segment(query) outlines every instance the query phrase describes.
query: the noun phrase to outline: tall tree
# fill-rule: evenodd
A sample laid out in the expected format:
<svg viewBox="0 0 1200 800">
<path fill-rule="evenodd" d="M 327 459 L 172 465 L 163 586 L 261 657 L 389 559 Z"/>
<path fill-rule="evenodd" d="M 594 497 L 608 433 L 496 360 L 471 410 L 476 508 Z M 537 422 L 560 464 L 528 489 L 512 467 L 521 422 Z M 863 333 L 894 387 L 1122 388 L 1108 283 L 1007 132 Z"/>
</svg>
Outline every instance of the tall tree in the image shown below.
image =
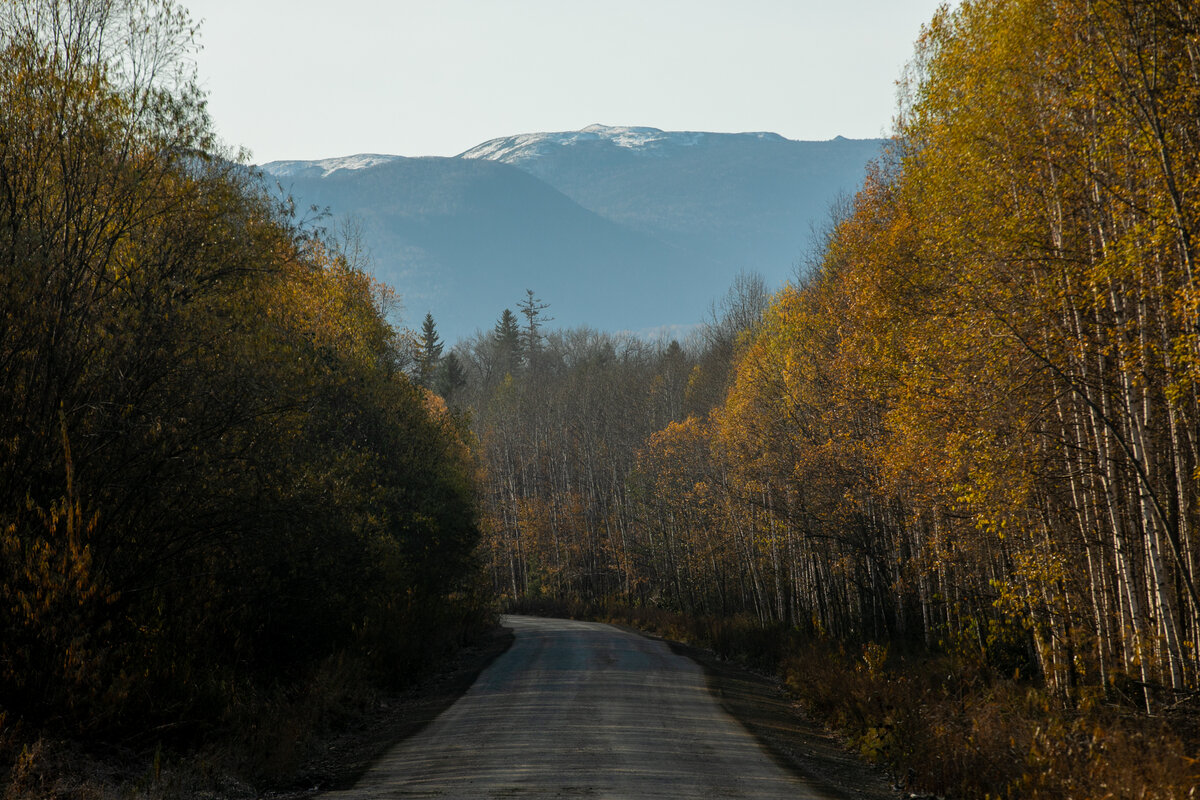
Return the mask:
<svg viewBox="0 0 1200 800">
<path fill-rule="evenodd" d="M 456 353 L 452 352 L 445 356 L 439 369 L 437 375 L 435 390 L 445 401 L 449 407 L 456 408 L 459 391 L 467 384 L 466 374 Z"/>
<path fill-rule="evenodd" d="M 549 307 L 549 303 L 544 303 L 536 297 L 532 289 L 526 289 L 526 298 L 519 303 L 519 313 L 525 317 L 525 323 L 520 333 L 521 348 L 526 365 L 532 367 L 541 349 L 542 339 L 541 328 L 546 323 L 554 319 L 544 316 L 542 312 Z"/>
<path fill-rule="evenodd" d="M 493 372 L 497 380 L 503 380 L 504 376 L 514 374 L 522 362 L 522 337 L 517 318 L 510 309 L 505 308 L 493 329 L 491 340 L 494 350 L 492 361 L 495 365 Z"/>
<path fill-rule="evenodd" d="M 303 232 L 257 180 L 216 150 L 201 94 L 185 68 L 193 25 L 171 1 L 26 0 L 0 4 L 0 497 L 0 716 L 34 732 L 42 723 L 89 732 L 171 729 L 224 719 L 237 699 L 281 686 L 281 674 L 300 681 L 336 654 L 388 675 L 423 658 L 440 616 L 469 578 L 476 538 L 470 463 L 456 421 L 396 369 L 400 335 L 387 321 L 378 284 L 322 236 Z"/>
<path fill-rule="evenodd" d="M 443 348 L 443 344 L 436 329 L 436 325 L 431 312 L 427 312 L 424 318 L 418 346 L 417 371 L 417 383 L 422 387 L 432 389 L 441 363 Z"/>
</svg>

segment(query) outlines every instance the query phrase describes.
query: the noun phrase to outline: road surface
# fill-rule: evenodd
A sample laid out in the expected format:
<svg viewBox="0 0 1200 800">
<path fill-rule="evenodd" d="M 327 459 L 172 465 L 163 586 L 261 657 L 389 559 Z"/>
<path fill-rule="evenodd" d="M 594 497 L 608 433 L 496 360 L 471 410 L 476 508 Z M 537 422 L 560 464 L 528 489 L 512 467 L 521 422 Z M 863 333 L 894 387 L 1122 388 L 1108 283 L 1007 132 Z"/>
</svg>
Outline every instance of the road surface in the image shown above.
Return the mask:
<svg viewBox="0 0 1200 800">
<path fill-rule="evenodd" d="M 673 654 L 666 644 L 601 623 L 509 616 L 503 622 L 516 633 L 512 647 L 485 670 L 468 692 L 421 732 L 396 746 L 375 765 L 353 789 L 324 795 L 331 800 L 381 800 L 385 798 L 630 798 L 783 798 L 805 800 L 829 797 L 777 765 L 748 733 L 721 709 L 708 691 L 702 669 L 688 658 Z"/>
</svg>

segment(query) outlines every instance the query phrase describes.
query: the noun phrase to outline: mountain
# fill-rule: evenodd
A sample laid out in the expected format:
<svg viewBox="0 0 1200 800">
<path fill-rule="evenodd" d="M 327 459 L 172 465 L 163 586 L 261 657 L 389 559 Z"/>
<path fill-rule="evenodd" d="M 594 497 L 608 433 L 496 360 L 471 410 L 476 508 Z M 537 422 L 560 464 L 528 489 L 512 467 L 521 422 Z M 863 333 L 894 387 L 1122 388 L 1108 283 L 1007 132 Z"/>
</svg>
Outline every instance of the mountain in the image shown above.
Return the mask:
<svg viewBox="0 0 1200 800">
<path fill-rule="evenodd" d="M 265 166 L 296 199 L 356 220 L 375 263 L 376 275 L 400 290 L 410 325 L 431 310 L 445 339 L 451 342 L 477 328 L 490 328 L 505 307 L 513 308 L 527 287 L 552 304 L 551 314 L 559 324 L 638 330 L 661 319 L 661 296 L 643 290 L 647 274 L 677 275 L 699 269 L 686 254 L 647 235 L 597 215 L 531 175 L 507 164 L 451 158 L 396 158 L 370 167 L 337 169 L 324 174 L 304 167 L 289 174 L 273 173 L 274 165 Z M 677 287 L 685 302 L 701 308 L 708 300 L 705 280 Z"/>
<path fill-rule="evenodd" d="M 852 193 L 861 180 L 865 164 L 879 153 L 880 140 L 850 140 L 842 138 L 819 142 L 797 142 L 772 133 L 742 133 L 666 132 L 653 128 L 592 125 L 577 132 L 523 135 L 493 140 L 466 151 L 460 157 L 492 160 L 515 165 L 537 176 L 592 211 L 681 247 L 710 255 L 726 263 L 785 278 L 810 247 L 812 226 L 822 224 L 838 194 Z"/>
<path fill-rule="evenodd" d="M 795 274 L 796 265 L 810 247 L 811 229 L 823 222 L 835 197 L 855 191 L 868 161 L 879 152 L 880 140 L 799 142 L 768 133 L 729 134 L 592 126 L 576 132 L 528 134 L 491 140 L 453 158 L 414 158 L 372 154 L 308 161 L 271 162 L 260 169 L 293 196 L 299 207 L 314 205 L 338 217 L 356 218 L 379 278 L 398 288 L 405 302 L 405 320 L 412 325 L 430 310 L 448 341 L 491 326 L 505 306 L 513 309 L 527 287 L 548 303 L 556 325 L 639 331 L 696 324 L 741 268 L 757 270 L 776 286 Z"/>
</svg>

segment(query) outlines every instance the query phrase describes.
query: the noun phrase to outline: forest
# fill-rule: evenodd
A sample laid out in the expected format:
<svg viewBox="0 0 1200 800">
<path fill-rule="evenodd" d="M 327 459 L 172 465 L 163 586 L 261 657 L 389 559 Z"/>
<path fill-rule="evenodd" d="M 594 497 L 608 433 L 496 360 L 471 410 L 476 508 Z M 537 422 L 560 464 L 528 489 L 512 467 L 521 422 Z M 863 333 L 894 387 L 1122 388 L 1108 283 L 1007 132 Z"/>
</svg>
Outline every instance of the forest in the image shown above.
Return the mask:
<svg viewBox="0 0 1200 800">
<path fill-rule="evenodd" d="M 530 289 L 477 335 L 447 347 L 428 314 L 418 331 L 400 325 L 396 292 L 374 281 L 356 240 L 310 219 L 218 143 L 190 60 L 197 29 L 173 3 L 32 0 L 0 6 L 0 754 L 16 775 L 38 737 L 200 743 L 240 725 L 273 727 L 276 712 L 336 677 L 403 686 L 495 619 L 495 606 L 620 620 L 688 639 L 784 678 L 794 697 L 910 790 L 965 797 L 1187 797 L 1200 781 L 1200 275 L 1200 8 L 1184 0 L 968 0 L 933 17 L 902 80 L 895 136 L 857 195 L 834 207 L 822 243 L 778 292 L 750 271 L 739 274 L 697 331 L 679 341 L 552 326 L 553 301 Z"/>
<path fill-rule="evenodd" d="M 368 276 L 352 245 L 298 221 L 296 211 L 218 146 L 188 59 L 196 32 L 184 12 L 169 3 L 36 0 L 0 6 L 0 602 L 0 773 L 15 781 L 43 737 L 118 743 L 197 743 L 239 726 L 283 739 L 272 714 L 336 671 L 384 684 L 406 682 L 475 628 L 495 621 L 486 596 L 478 591 L 474 550 L 478 537 L 469 436 L 439 398 L 407 379 L 405 336 L 388 321 L 395 295 Z"/>
<path fill-rule="evenodd" d="M 458 347 L 456 370 L 465 367 L 487 480 L 482 502 L 494 586 L 514 598 L 543 594 L 658 604 L 690 613 L 740 613 L 853 639 L 969 635 L 998 657 L 1026 659 L 1062 694 L 1136 677 L 1148 706 L 1197 686 L 1198 412 L 1200 286 L 1193 271 L 1199 181 L 1195 17 L 1167 13 L 1172 4 L 976 4 L 936 19 L 922 44 L 898 138 L 845 214 L 831 225 L 827 248 L 814 268 L 772 298 L 754 275 L 741 275 L 692 346 L 662 345 L 583 330 L 542 332 L 534 294 L 486 335 Z"/>
<path fill-rule="evenodd" d="M 742 274 L 699 333 L 680 346 L 584 330 L 545 331 L 545 305 L 532 292 L 485 333 L 455 348 L 455 366 L 467 380 L 452 402 L 470 411 L 480 446 L 483 557 L 496 591 L 510 607 L 564 609 L 645 619 L 649 610 L 707 621 L 711 645 L 720 621 L 742 620 L 776 635 L 863 649 L 860 671 L 903 653 L 944 654 L 992 692 L 998 679 L 1036 689 L 1058 732 L 1006 731 L 999 748 L 1018 770 L 995 775 L 966 766 L 930 779 L 940 791 L 1037 797 L 1030 780 L 1056 758 L 1099 769 L 1117 760 L 1119 721 L 1088 709 L 1119 709 L 1167 723 L 1172 733 L 1137 752 L 1163 754 L 1162 796 L 1184 796 L 1199 776 L 1176 732 L 1194 730 L 1200 675 L 1200 282 L 1195 263 L 1200 225 L 1200 9 L 1176 0 L 996 0 L 943 9 L 926 28 L 904 78 L 896 136 L 858 194 L 833 214 L 823 248 L 787 287 L 772 296 L 752 274 Z M 917 762 L 917 735 L 881 711 L 879 724 L 857 723 L 866 751 L 888 738 L 895 764 Z M 941 744 L 982 735 L 977 716 Z M 1112 776 L 1106 778 L 1136 797 L 1141 776 Z M 1043 796 L 1063 796 L 1075 778 L 1064 777 Z"/>
</svg>

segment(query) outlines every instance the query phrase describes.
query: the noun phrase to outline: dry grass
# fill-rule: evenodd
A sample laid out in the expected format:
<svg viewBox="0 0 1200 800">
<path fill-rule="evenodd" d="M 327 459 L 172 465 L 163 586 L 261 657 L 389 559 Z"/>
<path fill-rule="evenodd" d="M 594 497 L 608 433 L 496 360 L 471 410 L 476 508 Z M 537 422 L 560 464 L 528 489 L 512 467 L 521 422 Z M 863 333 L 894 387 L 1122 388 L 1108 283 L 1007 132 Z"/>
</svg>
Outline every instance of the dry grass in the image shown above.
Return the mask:
<svg viewBox="0 0 1200 800">
<path fill-rule="evenodd" d="M 877 664 L 867 657 L 816 644 L 797 649 L 781 666 L 788 687 L 802 703 L 849 739 L 867 757 L 886 764 L 909 790 L 963 798 L 1125 798 L 1147 800 L 1197 797 L 1200 781 L 1200 745 L 1194 713 L 1149 717 L 1118 705 L 1094 701 L 1067 708 L 1030 682 L 992 677 L 964 668 L 951 657 L 895 657 Z"/>
</svg>

